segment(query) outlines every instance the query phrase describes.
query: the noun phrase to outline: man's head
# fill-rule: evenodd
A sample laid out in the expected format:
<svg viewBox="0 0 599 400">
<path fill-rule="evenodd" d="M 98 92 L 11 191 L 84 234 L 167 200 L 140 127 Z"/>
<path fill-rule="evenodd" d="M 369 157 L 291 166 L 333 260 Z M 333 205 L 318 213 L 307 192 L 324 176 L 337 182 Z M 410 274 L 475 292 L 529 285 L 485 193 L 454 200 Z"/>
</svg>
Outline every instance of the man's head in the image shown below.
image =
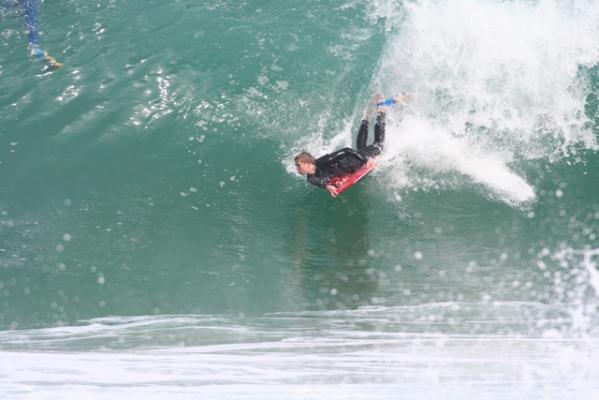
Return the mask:
<svg viewBox="0 0 599 400">
<path fill-rule="evenodd" d="M 296 156 L 294 160 L 297 172 L 303 175 L 313 175 L 316 171 L 316 161 L 314 157 L 310 154 L 306 152 L 302 152 Z"/>
</svg>

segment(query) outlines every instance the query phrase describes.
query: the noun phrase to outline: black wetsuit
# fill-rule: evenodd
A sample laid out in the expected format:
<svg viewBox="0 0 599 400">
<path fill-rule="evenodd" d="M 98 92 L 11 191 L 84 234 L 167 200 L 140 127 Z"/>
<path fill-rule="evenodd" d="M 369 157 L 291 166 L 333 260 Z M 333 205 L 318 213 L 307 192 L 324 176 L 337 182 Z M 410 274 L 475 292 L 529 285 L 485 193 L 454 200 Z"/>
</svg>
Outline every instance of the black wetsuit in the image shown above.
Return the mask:
<svg viewBox="0 0 599 400">
<path fill-rule="evenodd" d="M 383 148 L 385 133 L 385 113 L 378 113 L 376 123 L 374 129 L 375 136 L 374 141 L 371 145 L 366 145 L 368 134 L 368 122 L 366 119 L 362 120 L 357 139 L 357 151 L 350 148 L 345 148 L 323 156 L 316 160 L 316 172 L 311 175 L 307 175 L 307 182 L 325 189 L 330 178 L 344 175 L 355 172 L 370 159 L 380 154 Z"/>
</svg>

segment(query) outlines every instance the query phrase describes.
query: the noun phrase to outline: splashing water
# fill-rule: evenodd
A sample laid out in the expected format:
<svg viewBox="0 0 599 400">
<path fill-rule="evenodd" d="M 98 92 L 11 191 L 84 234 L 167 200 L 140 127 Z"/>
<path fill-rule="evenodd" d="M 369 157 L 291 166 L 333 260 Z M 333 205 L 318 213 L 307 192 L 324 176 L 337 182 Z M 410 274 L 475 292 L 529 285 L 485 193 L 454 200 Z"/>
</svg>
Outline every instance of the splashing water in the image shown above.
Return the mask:
<svg viewBox="0 0 599 400">
<path fill-rule="evenodd" d="M 388 146 L 384 157 L 387 170 L 391 170 L 390 179 L 394 187 L 425 187 L 435 186 L 439 188 L 438 177 L 450 175 L 456 172 L 467 177 L 473 181 L 488 188 L 501 199 L 511 204 L 517 205 L 535 198 L 534 189 L 522 178 L 512 171 L 506 164 L 505 160 L 499 152 L 491 153 L 478 148 L 463 138 L 455 137 L 445 130 L 432 124 L 428 121 L 412 116 L 408 116 L 399 124 L 391 123 L 388 129 Z"/>
<path fill-rule="evenodd" d="M 581 333 L 584 337 L 594 330 L 596 323 L 598 307 L 596 298 L 599 293 L 599 272 L 597 268 L 596 258 L 599 254 L 599 249 L 590 249 L 578 250 L 568 247 L 564 247 L 551 256 L 549 263 L 558 263 L 552 268 L 547 270 L 547 266 L 543 261 L 543 253 L 539 257 L 538 267 L 548 271 L 547 275 L 553 280 L 552 284 L 557 300 L 564 304 L 569 304 L 569 319 L 572 325 L 567 328 L 572 332 Z"/>
<path fill-rule="evenodd" d="M 408 2 L 403 9 L 379 1 L 369 7 L 374 18 L 384 18 L 399 30 L 391 36 L 373 80 L 374 89 L 391 95 L 404 91 L 414 95 L 403 122 L 391 117 L 388 123 L 387 172 L 394 189 L 427 189 L 463 185 L 470 181 L 483 186 L 490 196 L 515 206 L 535 199 L 534 187 L 523 176 L 535 160 L 554 162 L 575 159 L 582 149 L 597 149 L 597 143 L 585 111 L 585 99 L 589 92 L 584 70 L 599 62 L 599 32 L 596 22 L 599 17 L 599 4 L 595 2 L 564 3 L 551 0 L 529 3 L 468 0 Z M 393 14 L 385 15 L 380 12 L 391 9 Z M 456 179 L 456 173 L 468 179 Z"/>
</svg>

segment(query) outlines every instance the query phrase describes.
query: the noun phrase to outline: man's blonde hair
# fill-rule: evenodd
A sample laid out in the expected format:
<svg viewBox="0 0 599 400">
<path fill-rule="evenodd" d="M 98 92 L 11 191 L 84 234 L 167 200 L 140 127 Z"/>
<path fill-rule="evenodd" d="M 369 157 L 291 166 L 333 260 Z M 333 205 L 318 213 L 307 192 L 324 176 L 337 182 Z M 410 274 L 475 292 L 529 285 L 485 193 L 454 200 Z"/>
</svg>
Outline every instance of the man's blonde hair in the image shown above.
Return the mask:
<svg viewBox="0 0 599 400">
<path fill-rule="evenodd" d="M 297 155 L 294 159 L 295 163 L 315 164 L 316 162 L 315 158 L 309 153 L 307 152 L 301 152 L 301 153 Z"/>
</svg>

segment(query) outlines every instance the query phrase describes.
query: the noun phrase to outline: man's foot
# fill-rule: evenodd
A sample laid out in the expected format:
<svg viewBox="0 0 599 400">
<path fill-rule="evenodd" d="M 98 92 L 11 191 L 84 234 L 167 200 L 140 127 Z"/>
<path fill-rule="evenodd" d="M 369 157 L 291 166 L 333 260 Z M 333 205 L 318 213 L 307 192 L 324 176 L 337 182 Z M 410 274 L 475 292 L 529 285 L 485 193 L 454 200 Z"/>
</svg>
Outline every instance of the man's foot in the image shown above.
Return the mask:
<svg viewBox="0 0 599 400">
<path fill-rule="evenodd" d="M 372 98 L 371 103 L 368 104 L 364 117 L 361 119 L 366 120 L 367 120 L 371 118 L 376 113 L 380 112 L 380 110 L 377 104 L 384 100 L 384 97 L 379 93 Z"/>
<path fill-rule="evenodd" d="M 399 103 L 405 104 L 411 97 L 410 95 L 399 95 L 401 96 L 396 96 L 395 99 L 396 102 Z"/>
<path fill-rule="evenodd" d="M 387 110 L 387 109 L 384 96 L 379 93 L 374 97 L 374 101 L 376 105 L 377 110 L 377 114 L 382 113 L 380 114 L 385 114 Z"/>
</svg>

